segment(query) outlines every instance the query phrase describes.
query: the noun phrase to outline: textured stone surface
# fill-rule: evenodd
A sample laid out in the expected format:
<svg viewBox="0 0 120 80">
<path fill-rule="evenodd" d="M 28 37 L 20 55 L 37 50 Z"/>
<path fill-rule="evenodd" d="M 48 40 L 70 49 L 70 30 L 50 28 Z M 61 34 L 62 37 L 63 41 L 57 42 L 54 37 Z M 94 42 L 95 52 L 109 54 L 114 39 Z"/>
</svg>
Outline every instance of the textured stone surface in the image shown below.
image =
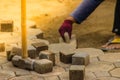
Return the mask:
<svg viewBox="0 0 120 80">
<path fill-rule="evenodd" d="M 43 32 L 39 29 L 30 28 L 29 30 L 28 28 L 28 39 L 35 39 L 32 37 L 35 37 L 39 39 L 39 38 L 42 39 L 43 37 Z"/>
<path fill-rule="evenodd" d="M 31 58 L 22 59 L 21 56 L 17 56 L 17 55 L 13 57 L 12 60 L 13 65 L 20 68 L 24 69 L 33 70 L 33 68 L 34 60 L 30 59 Z"/>
<path fill-rule="evenodd" d="M 28 70 L 20 69 L 16 67 L 15 68 L 11 62 L 9 62 L 2 65 L 3 70 L 11 71 L 15 72 L 16 76 L 17 76 L 30 75 L 30 72 Z"/>
<path fill-rule="evenodd" d="M 115 62 L 116 62 L 120 61 L 120 53 L 107 53 L 109 54 L 100 55 L 99 57 L 100 61 Z"/>
<path fill-rule="evenodd" d="M 71 45 L 71 44 L 64 43 L 60 43 L 58 44 L 50 44 L 49 46 L 49 50 L 53 52 L 54 53 L 59 53 L 61 51 L 66 51 L 64 50 L 73 51 L 77 48 L 76 47 Z"/>
<path fill-rule="evenodd" d="M 39 75 L 41 77 L 46 77 L 59 76 L 60 74 L 65 72 L 64 68 L 58 66 L 54 66 L 52 72 L 41 74 L 34 71 L 30 71 L 31 73 L 31 74 L 35 75 Z"/>
<path fill-rule="evenodd" d="M 0 71 L 0 80 L 7 80 L 15 76 L 16 75 L 12 72 L 8 71 Z"/>
<path fill-rule="evenodd" d="M 36 48 L 37 56 L 39 55 L 40 51 L 47 50 L 48 50 L 48 45 L 42 42 L 40 43 L 33 43 L 32 45 Z"/>
<path fill-rule="evenodd" d="M 60 51 L 60 61 L 67 64 L 68 63 L 72 63 L 72 55 L 76 54 L 72 51 L 64 50 L 65 51 Z"/>
<path fill-rule="evenodd" d="M 115 67 L 120 68 L 120 61 L 118 62 L 116 62 L 114 63 Z"/>
<path fill-rule="evenodd" d="M 37 72 L 42 74 L 45 73 L 51 72 L 53 69 L 53 65 L 52 61 L 46 59 L 43 59 L 39 60 L 35 60 L 34 65 L 34 70 Z"/>
<path fill-rule="evenodd" d="M 110 71 L 110 74 L 114 77 L 119 77 L 120 79 L 120 68 L 115 68 L 117 69 L 112 69 L 114 70 Z"/>
<path fill-rule="evenodd" d="M 19 62 L 20 60 L 21 58 L 22 60 L 22 57 L 17 55 L 13 57 L 12 60 L 12 64 L 17 67 L 21 66 L 24 67 L 24 64 Z"/>
<path fill-rule="evenodd" d="M 69 74 L 69 79 L 72 80 L 84 80 L 85 74 L 85 66 L 81 65 L 73 65 L 70 67 Z"/>
<path fill-rule="evenodd" d="M 85 71 L 85 80 L 94 80 L 96 77 L 93 72 Z"/>
<path fill-rule="evenodd" d="M 69 72 L 64 72 L 60 75 L 59 76 L 60 80 L 69 80 Z"/>
<path fill-rule="evenodd" d="M 13 21 L 11 20 L 1 20 L 0 23 L 0 30 L 3 32 L 13 32 Z"/>
<path fill-rule="evenodd" d="M 45 80 L 43 78 L 35 75 L 25 75 L 23 76 L 15 77 L 8 80 Z"/>
<path fill-rule="evenodd" d="M 0 52 L 6 51 L 5 50 L 5 43 L 2 41 L 0 41 Z"/>
<path fill-rule="evenodd" d="M 8 62 L 6 58 L 7 57 L 1 57 L 0 55 L 0 65 L 1 65 Z"/>
<path fill-rule="evenodd" d="M 50 77 L 46 77 L 43 79 L 48 80 L 58 80 L 60 79 L 56 76 L 52 76 Z"/>
<path fill-rule="evenodd" d="M 110 76 L 109 72 L 105 71 L 97 71 L 99 72 L 94 72 L 95 76 L 98 77 L 110 77 Z"/>
<path fill-rule="evenodd" d="M 44 50 L 46 51 L 41 51 L 39 54 L 39 59 L 48 59 L 52 61 L 54 66 L 55 64 L 55 54 L 48 50 Z"/>
<path fill-rule="evenodd" d="M 70 41 L 68 36 L 67 38 L 66 36 L 67 40 L 68 41 L 64 42 L 63 40 L 60 36 L 59 40 L 59 44 L 60 43 L 66 43 L 76 48 L 78 47 L 76 36 L 77 35 L 72 34 Z M 66 35 L 66 34 L 65 33 L 65 35 Z"/>
<path fill-rule="evenodd" d="M 109 77 L 101 77 L 93 79 L 94 80 L 120 80 L 119 78 Z"/>
<path fill-rule="evenodd" d="M 36 48 L 34 48 L 34 47 L 30 45 L 29 47 L 28 45 L 28 56 L 33 59 L 36 59 L 34 58 L 38 57 L 36 52 Z"/>
<path fill-rule="evenodd" d="M 91 63 L 87 66 L 86 67 L 86 71 L 94 72 L 103 71 L 109 71 L 115 68 L 116 67 L 112 64 L 114 63 L 106 62 L 93 62 L 95 63 Z"/>
<path fill-rule="evenodd" d="M 89 55 L 85 53 L 75 53 L 72 57 L 72 64 L 75 65 L 83 65 L 87 66 L 88 65 L 90 61 L 89 60 Z"/>
<path fill-rule="evenodd" d="M 78 52 L 82 52 L 86 53 L 90 55 L 90 57 L 97 57 L 102 54 L 104 54 L 104 52 L 102 50 L 93 48 L 79 48 L 75 50 L 76 54 Z"/>
</svg>

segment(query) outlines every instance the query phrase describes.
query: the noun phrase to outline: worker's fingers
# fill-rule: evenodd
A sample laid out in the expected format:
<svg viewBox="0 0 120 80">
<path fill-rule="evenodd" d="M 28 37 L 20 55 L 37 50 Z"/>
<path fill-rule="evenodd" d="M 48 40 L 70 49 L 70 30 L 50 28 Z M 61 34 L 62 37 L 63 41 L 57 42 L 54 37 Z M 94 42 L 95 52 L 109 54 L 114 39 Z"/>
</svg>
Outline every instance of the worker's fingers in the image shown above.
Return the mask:
<svg viewBox="0 0 120 80">
<path fill-rule="evenodd" d="M 65 43 L 65 41 L 66 41 L 64 36 L 65 30 L 63 29 L 59 29 L 59 32 L 61 36 Z"/>
</svg>

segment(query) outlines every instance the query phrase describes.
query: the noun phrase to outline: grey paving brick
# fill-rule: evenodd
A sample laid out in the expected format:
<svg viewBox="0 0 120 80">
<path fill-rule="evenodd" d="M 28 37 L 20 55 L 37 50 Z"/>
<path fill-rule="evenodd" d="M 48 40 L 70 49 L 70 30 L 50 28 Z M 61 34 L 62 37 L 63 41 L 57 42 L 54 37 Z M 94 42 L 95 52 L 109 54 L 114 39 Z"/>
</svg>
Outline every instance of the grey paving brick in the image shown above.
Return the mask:
<svg viewBox="0 0 120 80">
<path fill-rule="evenodd" d="M 39 54 L 39 59 L 48 59 L 52 61 L 54 66 L 55 66 L 55 54 L 52 52 L 48 50 L 44 50 L 46 51 L 41 51 Z"/>
<path fill-rule="evenodd" d="M 53 69 L 53 65 L 52 61 L 46 59 L 43 59 L 39 60 L 35 60 L 34 65 L 34 71 L 35 71 L 42 74 L 45 73 L 51 72 Z"/>
<path fill-rule="evenodd" d="M 70 67 L 69 74 L 69 79 L 72 80 L 84 80 L 85 74 L 85 66 L 83 65 L 73 65 Z"/>
<path fill-rule="evenodd" d="M 90 59 L 88 54 L 84 53 L 80 52 L 82 53 L 75 53 L 72 57 L 72 64 L 75 65 L 83 65 L 87 66 L 88 65 L 90 61 L 89 62 Z"/>
</svg>

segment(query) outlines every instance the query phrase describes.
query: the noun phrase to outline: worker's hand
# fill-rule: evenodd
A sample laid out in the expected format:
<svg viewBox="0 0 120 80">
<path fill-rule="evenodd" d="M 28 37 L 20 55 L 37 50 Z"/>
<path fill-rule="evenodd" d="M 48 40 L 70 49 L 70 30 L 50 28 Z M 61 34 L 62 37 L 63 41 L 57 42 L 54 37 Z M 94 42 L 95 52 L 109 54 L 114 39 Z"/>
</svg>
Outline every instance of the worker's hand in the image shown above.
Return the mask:
<svg viewBox="0 0 120 80">
<path fill-rule="evenodd" d="M 60 28 L 59 27 L 59 32 L 64 41 L 66 41 L 64 35 L 65 32 L 67 32 L 69 36 L 70 40 L 71 38 L 72 28 L 72 24 L 73 22 L 69 20 L 65 20 Z"/>
</svg>

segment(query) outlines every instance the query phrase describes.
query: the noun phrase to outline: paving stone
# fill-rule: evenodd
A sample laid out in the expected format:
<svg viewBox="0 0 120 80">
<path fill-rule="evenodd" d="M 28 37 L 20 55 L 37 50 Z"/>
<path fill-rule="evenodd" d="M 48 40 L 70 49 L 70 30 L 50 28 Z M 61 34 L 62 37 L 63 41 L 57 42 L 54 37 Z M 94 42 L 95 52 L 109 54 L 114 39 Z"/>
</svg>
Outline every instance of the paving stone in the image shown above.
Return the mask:
<svg viewBox="0 0 120 80">
<path fill-rule="evenodd" d="M 65 40 L 66 43 L 70 43 L 70 40 L 69 35 L 66 31 L 64 34 Z M 64 41 L 60 39 L 63 43 Z"/>
<path fill-rule="evenodd" d="M 12 71 L 11 71 L 0 69 L 0 74 L 6 74 L 12 76 L 10 77 L 15 77 L 15 73 Z"/>
<path fill-rule="evenodd" d="M 5 57 L 6 59 L 7 55 L 6 52 L 0 52 L 0 57 Z"/>
<path fill-rule="evenodd" d="M 55 66 L 55 54 L 52 52 L 48 50 L 44 50 L 46 51 L 41 51 L 39 54 L 39 59 L 48 59 L 52 61 L 54 66 Z"/>
<path fill-rule="evenodd" d="M 27 20 L 27 28 L 37 28 L 37 26 L 35 22 L 33 21 Z"/>
<path fill-rule="evenodd" d="M 39 53 L 44 50 L 48 50 L 48 45 L 42 42 L 40 43 L 34 43 L 32 44 L 36 49 L 37 56 L 39 56 Z"/>
<path fill-rule="evenodd" d="M 69 72 L 64 72 L 60 75 L 59 76 L 60 80 L 69 80 Z"/>
<path fill-rule="evenodd" d="M 28 40 L 28 44 L 40 43 L 44 43 L 48 45 L 50 44 L 48 40 L 42 39 L 31 39 L 33 40 Z"/>
<path fill-rule="evenodd" d="M 90 57 L 97 57 L 102 54 L 104 54 L 104 52 L 102 50 L 93 48 L 79 48 L 74 51 L 77 53 L 82 52 L 86 53 L 90 55 Z"/>
<path fill-rule="evenodd" d="M 107 53 L 109 54 L 100 55 L 99 57 L 100 61 L 115 62 L 116 62 L 120 61 L 120 53 Z"/>
<path fill-rule="evenodd" d="M 110 74 L 114 77 L 116 77 L 120 78 L 120 68 L 116 68 L 111 71 L 110 70 Z"/>
<path fill-rule="evenodd" d="M 76 35 L 74 34 L 71 35 L 71 39 L 69 41 L 69 38 L 66 33 L 65 36 L 67 40 L 68 41 L 64 42 L 62 38 L 60 36 L 59 40 L 59 43 L 67 43 L 70 44 L 70 45 L 76 47 L 74 48 L 78 48 L 78 43 L 77 42 Z"/>
<path fill-rule="evenodd" d="M 22 59 L 22 57 L 21 56 L 17 56 L 17 55 L 13 57 L 12 60 L 13 65 L 20 68 L 24 69 L 33 70 L 33 68 L 34 60 L 30 59 L 31 58 Z"/>
<path fill-rule="evenodd" d="M 89 55 L 85 53 L 75 53 L 72 57 L 72 64 L 75 65 L 83 65 L 87 66 L 88 65 L 90 61 L 89 60 Z"/>
<path fill-rule="evenodd" d="M 115 62 L 114 64 L 116 68 L 120 68 L 120 62 Z"/>
<path fill-rule="evenodd" d="M 119 78 L 109 77 L 101 77 L 93 79 L 94 80 L 120 80 Z"/>
<path fill-rule="evenodd" d="M 87 67 L 86 65 L 86 71 L 94 72 L 103 71 L 109 71 L 115 68 L 116 67 L 112 64 L 114 63 L 107 62 L 103 62 L 99 61 L 99 62 L 90 63 Z"/>
<path fill-rule="evenodd" d="M 29 47 L 28 45 L 28 57 L 29 57 L 33 59 L 36 59 L 34 58 L 38 57 L 36 52 L 36 48 L 34 48 L 34 47 L 30 45 Z"/>
<path fill-rule="evenodd" d="M 42 74 L 45 73 L 51 72 L 53 69 L 53 65 L 52 61 L 46 59 L 43 59 L 39 60 L 35 60 L 34 65 L 34 70 L 37 72 Z"/>
<path fill-rule="evenodd" d="M 0 28 L 1 32 L 13 32 L 13 20 L 1 20 L 0 23 Z"/>
<path fill-rule="evenodd" d="M 7 80 L 13 77 L 15 77 L 15 76 L 14 72 L 10 71 L 0 70 L 0 80 Z"/>
<path fill-rule="evenodd" d="M 99 72 L 94 72 L 95 76 L 98 77 L 110 77 L 110 76 L 109 72 L 105 71 L 97 71 Z"/>
<path fill-rule="evenodd" d="M 41 74 L 38 73 L 34 71 L 30 71 L 31 73 L 31 74 L 35 75 L 39 75 L 40 77 L 44 77 L 57 76 L 66 71 L 61 67 L 57 66 L 54 66 L 52 72 Z"/>
<path fill-rule="evenodd" d="M 0 55 L 0 65 L 4 64 L 8 62 L 6 59 L 6 57 L 1 57 Z"/>
<path fill-rule="evenodd" d="M 7 51 L 7 60 L 10 61 L 12 60 L 13 56 L 17 55 L 21 56 L 22 54 L 22 49 L 20 44 L 19 46 L 13 47 L 11 51 Z M 27 48 L 28 46 L 27 50 L 28 48 L 28 55 L 30 58 L 34 58 L 38 57 L 37 53 L 36 52 L 36 48 L 31 45 L 29 46 L 28 44 Z"/>
<path fill-rule="evenodd" d="M 72 80 L 84 80 L 85 74 L 85 66 L 83 65 L 73 65 L 70 67 L 69 74 L 69 79 Z"/>
<path fill-rule="evenodd" d="M 13 47 L 11 51 L 11 55 L 17 55 L 21 56 L 22 54 L 22 50 L 20 46 L 16 46 L 18 47 Z"/>
<path fill-rule="evenodd" d="M 96 78 L 96 77 L 93 72 L 85 71 L 85 80 L 92 80 Z"/>
<path fill-rule="evenodd" d="M 43 78 L 35 75 L 25 75 L 23 76 L 15 77 L 8 80 L 45 80 Z"/>
<path fill-rule="evenodd" d="M 16 76 L 17 76 L 30 75 L 31 73 L 27 70 L 22 69 L 12 66 L 14 65 L 10 62 L 6 63 L 5 62 L 2 66 L 3 70 L 11 71 L 15 72 Z"/>
<path fill-rule="evenodd" d="M 91 57 L 90 59 L 90 63 L 98 62 L 98 60 L 99 62 L 98 57 Z"/>
<path fill-rule="evenodd" d="M 32 39 L 36 38 L 41 39 L 43 39 L 43 32 L 39 29 L 35 29 L 32 28 L 28 29 L 28 39 Z M 33 38 L 33 37 L 34 37 L 34 38 Z"/>
<path fill-rule="evenodd" d="M 23 66 L 25 65 L 23 63 L 22 65 L 19 63 L 21 62 L 19 62 L 21 58 L 22 60 L 22 57 L 17 55 L 15 55 L 12 59 L 12 64 L 17 67 L 20 66 L 20 65 Z"/>
<path fill-rule="evenodd" d="M 57 44 L 51 44 L 49 45 L 49 49 L 48 50 L 52 51 L 54 53 L 60 53 L 58 52 L 66 50 L 70 51 L 74 51 L 76 48 L 77 47 L 70 45 L 72 44 L 63 43 L 59 43 Z"/>
<path fill-rule="evenodd" d="M 46 77 L 43 79 L 48 80 L 58 80 L 60 79 L 56 76 L 52 76 L 50 77 Z"/>
<path fill-rule="evenodd" d="M 6 51 L 5 50 L 5 42 L 1 41 L 0 42 L 0 52 Z"/>
<path fill-rule="evenodd" d="M 64 51 L 60 51 L 60 61 L 67 64 L 70 63 L 72 63 L 72 55 L 76 54 L 74 52 L 70 50 L 71 51 L 65 50 Z"/>
</svg>

